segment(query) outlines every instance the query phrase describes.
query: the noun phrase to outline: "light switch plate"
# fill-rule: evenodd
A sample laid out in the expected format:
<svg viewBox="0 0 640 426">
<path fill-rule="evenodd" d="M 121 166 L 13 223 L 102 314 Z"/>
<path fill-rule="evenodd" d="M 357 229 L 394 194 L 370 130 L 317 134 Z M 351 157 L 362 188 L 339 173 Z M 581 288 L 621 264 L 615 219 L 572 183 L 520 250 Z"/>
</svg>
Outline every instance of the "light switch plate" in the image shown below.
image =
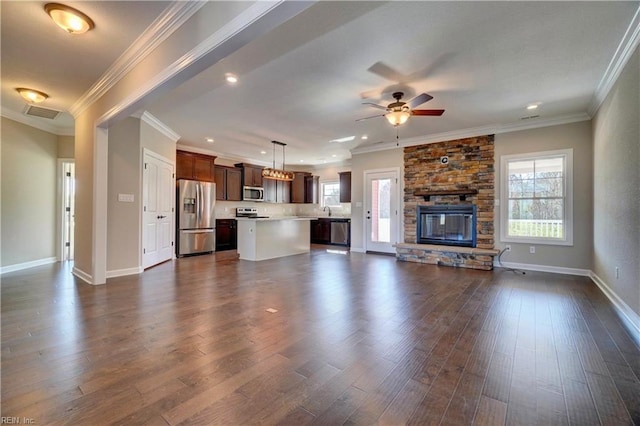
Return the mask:
<svg viewBox="0 0 640 426">
<path fill-rule="evenodd" d="M 127 194 L 119 193 L 118 196 L 118 201 L 121 202 L 134 202 L 134 194 Z"/>
</svg>

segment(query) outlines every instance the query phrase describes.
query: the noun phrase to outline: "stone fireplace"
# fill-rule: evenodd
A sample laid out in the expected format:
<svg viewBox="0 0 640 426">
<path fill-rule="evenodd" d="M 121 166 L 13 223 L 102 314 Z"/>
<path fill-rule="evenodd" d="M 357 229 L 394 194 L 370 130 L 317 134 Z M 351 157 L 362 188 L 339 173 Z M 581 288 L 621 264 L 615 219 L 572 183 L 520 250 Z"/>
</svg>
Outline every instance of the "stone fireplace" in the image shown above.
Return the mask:
<svg viewBox="0 0 640 426">
<path fill-rule="evenodd" d="M 493 258 L 498 252 L 494 247 L 494 135 L 482 136 L 404 148 L 404 243 L 397 244 L 397 256 L 399 260 L 455 266 L 478 269 L 492 269 Z M 422 214 L 429 211 L 434 212 L 430 217 Z"/>
</svg>

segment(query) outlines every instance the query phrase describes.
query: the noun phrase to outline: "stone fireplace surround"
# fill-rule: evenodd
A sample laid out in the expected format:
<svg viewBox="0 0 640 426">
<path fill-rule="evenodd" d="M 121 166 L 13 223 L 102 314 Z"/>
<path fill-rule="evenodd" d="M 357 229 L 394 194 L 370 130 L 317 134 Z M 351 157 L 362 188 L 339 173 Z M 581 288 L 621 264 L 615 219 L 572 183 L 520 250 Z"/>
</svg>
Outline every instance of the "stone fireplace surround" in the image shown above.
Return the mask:
<svg viewBox="0 0 640 426">
<path fill-rule="evenodd" d="M 396 245 L 398 260 L 489 270 L 493 269 L 493 259 L 499 252 L 494 249 L 494 134 L 444 142 L 408 147 L 404 149 L 404 242 Z M 469 203 L 477 205 L 477 248 L 436 245 L 416 244 L 416 214 L 418 205 L 448 205 Z"/>
</svg>

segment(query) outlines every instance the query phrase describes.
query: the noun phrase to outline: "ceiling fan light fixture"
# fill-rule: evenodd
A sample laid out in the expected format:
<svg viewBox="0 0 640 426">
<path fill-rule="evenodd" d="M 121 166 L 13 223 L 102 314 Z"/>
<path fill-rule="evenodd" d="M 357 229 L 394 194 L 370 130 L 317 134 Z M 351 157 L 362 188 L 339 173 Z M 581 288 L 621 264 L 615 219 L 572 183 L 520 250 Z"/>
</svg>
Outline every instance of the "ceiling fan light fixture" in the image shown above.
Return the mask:
<svg viewBox="0 0 640 426">
<path fill-rule="evenodd" d="M 49 3 L 44 6 L 45 11 L 58 26 L 70 34 L 82 34 L 94 28 L 95 26 L 93 20 L 83 13 L 71 7 L 62 4 L 54 3 Z"/>
<path fill-rule="evenodd" d="M 24 100 L 30 103 L 40 103 L 47 99 L 49 95 L 43 92 L 32 89 L 24 88 L 16 88 L 16 91 L 22 96 Z"/>
<path fill-rule="evenodd" d="M 409 111 L 405 110 L 396 110 L 388 112 L 384 117 L 394 126 L 398 126 L 403 124 L 407 121 L 410 116 Z"/>
</svg>

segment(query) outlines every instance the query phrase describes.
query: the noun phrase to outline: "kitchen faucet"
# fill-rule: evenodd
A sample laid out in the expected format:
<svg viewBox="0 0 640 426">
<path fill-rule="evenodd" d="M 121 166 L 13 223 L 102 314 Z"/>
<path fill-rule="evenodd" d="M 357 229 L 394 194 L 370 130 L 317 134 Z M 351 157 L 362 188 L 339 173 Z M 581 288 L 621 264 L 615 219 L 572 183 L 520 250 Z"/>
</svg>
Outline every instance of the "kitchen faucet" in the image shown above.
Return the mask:
<svg viewBox="0 0 640 426">
<path fill-rule="evenodd" d="M 323 212 L 326 211 L 327 208 L 329 211 L 328 215 L 330 218 L 332 214 L 331 212 L 331 208 L 328 206 L 324 206 L 323 208 Z"/>
</svg>

